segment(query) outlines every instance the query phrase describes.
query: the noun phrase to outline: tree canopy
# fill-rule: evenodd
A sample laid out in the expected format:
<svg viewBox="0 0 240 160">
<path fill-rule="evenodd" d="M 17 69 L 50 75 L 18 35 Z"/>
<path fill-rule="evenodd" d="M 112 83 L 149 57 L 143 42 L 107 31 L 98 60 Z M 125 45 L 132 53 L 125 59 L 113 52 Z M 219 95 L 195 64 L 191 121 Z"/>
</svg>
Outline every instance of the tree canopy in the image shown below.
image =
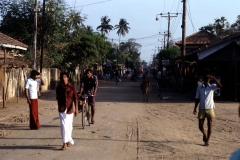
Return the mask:
<svg viewBox="0 0 240 160">
<path fill-rule="evenodd" d="M 100 31 L 101 31 L 102 35 L 107 34 L 109 34 L 107 33 L 113 29 L 113 26 L 109 24 L 111 20 L 111 19 L 108 18 L 108 16 L 103 16 L 101 19 L 101 25 L 99 25 L 96 29 Z"/>
<path fill-rule="evenodd" d="M 111 44 L 105 40 L 105 38 L 93 30 L 91 26 L 85 25 L 85 20 L 87 19 L 81 12 L 69 9 L 64 0 L 52 0 L 50 1 L 46 1 L 45 10 L 45 28 L 43 25 L 43 14 L 42 12 L 43 8 L 42 4 L 37 5 L 39 9 L 38 16 L 37 45 L 37 66 L 39 66 L 40 52 L 41 49 L 40 44 L 40 38 L 43 32 L 44 34 L 44 45 L 43 67 L 57 67 L 59 68 L 72 67 L 80 65 L 88 66 L 95 63 L 101 62 L 111 50 Z M 0 22 L 0 32 L 1 32 L 26 44 L 29 46 L 28 51 L 23 53 L 27 59 L 32 59 L 33 51 L 32 49 L 33 45 L 34 17 L 34 11 L 33 11 L 35 0 L 4 0 L 0 2 L 0 15 L 2 18 Z M 101 18 L 102 23 L 102 27 L 99 27 L 100 31 L 106 33 L 114 27 L 109 24 L 110 20 L 107 16 Z"/>
<path fill-rule="evenodd" d="M 129 24 L 126 20 L 126 19 L 121 18 L 118 25 L 117 26 L 116 24 L 114 29 L 117 29 L 117 33 L 119 37 L 119 45 L 120 43 L 120 39 L 122 35 L 124 37 L 129 31 L 130 27 L 128 26 Z"/>
<path fill-rule="evenodd" d="M 222 38 L 232 33 L 239 32 L 240 30 L 240 15 L 238 15 L 237 18 L 236 22 L 231 25 L 230 24 L 224 16 L 223 16 L 219 18 L 214 19 L 214 23 L 211 23 L 205 26 L 201 26 L 203 27 L 199 28 L 199 30 L 205 30 L 217 36 L 217 38 Z"/>
</svg>

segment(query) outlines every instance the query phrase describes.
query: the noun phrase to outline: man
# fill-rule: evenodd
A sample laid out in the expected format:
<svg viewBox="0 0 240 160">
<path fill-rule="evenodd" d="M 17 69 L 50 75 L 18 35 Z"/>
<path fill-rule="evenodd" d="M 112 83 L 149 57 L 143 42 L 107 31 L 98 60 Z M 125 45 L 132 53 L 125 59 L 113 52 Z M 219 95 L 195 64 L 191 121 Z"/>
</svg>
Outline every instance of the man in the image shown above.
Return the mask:
<svg viewBox="0 0 240 160">
<path fill-rule="evenodd" d="M 214 76 L 210 75 L 207 75 L 203 77 L 204 84 L 198 86 L 195 98 L 196 98 L 195 103 L 195 105 L 193 113 L 195 116 L 197 113 L 197 108 L 199 103 L 200 103 L 199 108 L 198 118 L 199 120 L 199 128 L 200 130 L 203 134 L 203 141 L 205 142 L 204 146 L 209 146 L 209 141 L 211 134 L 213 117 L 215 117 L 214 110 L 215 107 L 213 99 L 214 93 L 214 91 L 222 87 L 222 86 L 220 83 Z M 207 136 L 203 126 L 205 118 L 207 118 L 207 125 L 208 127 Z M 214 80 L 216 84 L 209 84 L 210 80 Z"/>
<path fill-rule="evenodd" d="M 34 70 L 32 70 L 31 73 L 29 80 L 28 78 L 25 84 L 25 94 L 27 101 L 28 105 L 29 103 L 30 117 L 30 129 L 33 130 L 38 130 L 40 127 L 39 119 L 38 114 L 38 90 L 37 92 L 38 85 L 44 85 L 44 82 L 40 76 L 40 73 L 38 71 Z"/>
<path fill-rule="evenodd" d="M 87 69 L 85 73 L 86 73 L 86 75 L 83 79 L 80 84 L 80 89 L 79 91 L 80 95 L 85 94 L 90 94 L 94 96 L 89 96 L 88 99 L 88 105 L 92 106 L 91 107 L 91 121 L 93 125 L 95 121 L 94 122 L 95 108 L 95 102 L 98 86 L 98 81 L 97 76 L 93 75 L 93 71 L 91 69 Z M 81 100 L 80 104 L 82 105 L 83 102 Z"/>
<path fill-rule="evenodd" d="M 115 72 L 116 73 L 114 73 L 116 85 L 118 85 L 119 80 L 120 76 L 120 74 L 117 68 Z"/>
<path fill-rule="evenodd" d="M 57 86 L 56 91 L 56 97 L 58 104 L 58 108 L 60 120 L 61 133 L 63 145 L 61 149 L 64 150 L 72 144 L 73 146 L 74 142 L 73 139 L 72 139 L 73 119 L 73 111 L 75 118 L 78 114 L 78 99 L 76 89 L 74 85 L 70 83 L 69 82 L 69 78 L 67 73 L 66 72 L 62 72 L 61 74 L 60 72 L 60 85 Z M 75 111 L 74 113 L 73 106 L 73 102 L 75 105 Z"/>
</svg>

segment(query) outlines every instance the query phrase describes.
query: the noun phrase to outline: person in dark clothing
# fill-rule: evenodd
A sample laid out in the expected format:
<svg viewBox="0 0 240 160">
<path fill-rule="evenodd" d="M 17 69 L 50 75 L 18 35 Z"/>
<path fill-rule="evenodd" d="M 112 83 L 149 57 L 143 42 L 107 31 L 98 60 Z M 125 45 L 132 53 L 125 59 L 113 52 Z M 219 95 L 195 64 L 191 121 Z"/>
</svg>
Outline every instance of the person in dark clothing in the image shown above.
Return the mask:
<svg viewBox="0 0 240 160">
<path fill-rule="evenodd" d="M 98 85 L 98 81 L 97 76 L 93 75 L 93 71 L 91 69 L 87 69 L 85 73 L 86 73 L 82 80 L 80 84 L 80 87 L 79 94 L 82 95 L 84 94 L 93 95 L 88 97 L 88 105 L 92 106 L 91 107 L 91 120 L 92 124 L 94 124 L 95 106 L 95 101 L 97 93 Z M 80 98 L 80 106 L 81 104 L 82 106 L 83 102 Z"/>
<path fill-rule="evenodd" d="M 114 74 L 115 78 L 116 85 L 118 85 L 119 79 L 120 78 L 120 74 L 118 70 L 116 70 Z"/>
</svg>

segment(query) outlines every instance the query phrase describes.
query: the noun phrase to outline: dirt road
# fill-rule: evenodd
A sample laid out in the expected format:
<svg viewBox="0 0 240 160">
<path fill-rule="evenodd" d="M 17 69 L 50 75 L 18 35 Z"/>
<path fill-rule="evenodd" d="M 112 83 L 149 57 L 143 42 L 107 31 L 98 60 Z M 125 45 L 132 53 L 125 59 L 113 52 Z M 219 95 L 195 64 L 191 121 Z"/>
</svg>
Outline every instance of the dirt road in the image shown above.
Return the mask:
<svg viewBox="0 0 240 160">
<path fill-rule="evenodd" d="M 196 116 L 192 114 L 194 103 L 193 101 L 188 101 L 188 97 L 169 91 L 164 91 L 162 95 L 171 96 L 173 99 L 165 100 L 161 100 L 157 97 L 158 93 L 155 82 L 152 77 L 148 79 L 153 83 L 153 88 L 148 103 L 142 101 L 142 96 L 140 90 L 140 81 L 136 82 L 131 82 L 128 80 L 123 80 L 118 86 L 112 81 L 100 81 L 97 99 L 95 124 L 82 129 L 81 124 L 81 114 L 74 119 L 73 138 L 76 144 L 63 151 L 59 150 L 62 144 L 61 139 L 55 92 L 51 91 L 44 93 L 42 97 L 39 101 L 39 110 L 41 127 L 40 130 L 29 130 L 28 123 L 28 108 L 25 99 L 21 99 L 18 104 L 14 98 L 7 103 L 8 108 L 0 110 L 0 158 L 5 160 L 18 159 L 30 160 L 34 159 L 53 160 L 69 159 L 100 160 L 147 159 L 187 159 L 191 160 L 198 159 L 206 160 L 211 159 L 229 159 L 231 153 L 240 146 L 240 139 L 239 118 L 237 113 L 238 107 L 238 103 L 220 102 L 216 102 L 216 117 L 213 122 L 213 131 L 209 147 L 203 147 L 202 136 L 198 128 L 198 121 Z"/>
</svg>

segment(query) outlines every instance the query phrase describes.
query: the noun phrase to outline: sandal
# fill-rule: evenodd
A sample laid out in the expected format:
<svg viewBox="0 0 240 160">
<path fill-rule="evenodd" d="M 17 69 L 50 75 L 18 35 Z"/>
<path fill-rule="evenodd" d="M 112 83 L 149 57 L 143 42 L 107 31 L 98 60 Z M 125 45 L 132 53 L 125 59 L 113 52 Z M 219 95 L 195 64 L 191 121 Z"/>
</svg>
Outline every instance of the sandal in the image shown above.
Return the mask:
<svg viewBox="0 0 240 160">
<path fill-rule="evenodd" d="M 66 150 L 67 148 L 66 149 L 66 144 L 64 143 L 61 149 L 62 150 Z"/>
<path fill-rule="evenodd" d="M 71 146 L 70 142 L 68 142 L 66 143 L 67 147 L 70 147 Z"/>
</svg>

